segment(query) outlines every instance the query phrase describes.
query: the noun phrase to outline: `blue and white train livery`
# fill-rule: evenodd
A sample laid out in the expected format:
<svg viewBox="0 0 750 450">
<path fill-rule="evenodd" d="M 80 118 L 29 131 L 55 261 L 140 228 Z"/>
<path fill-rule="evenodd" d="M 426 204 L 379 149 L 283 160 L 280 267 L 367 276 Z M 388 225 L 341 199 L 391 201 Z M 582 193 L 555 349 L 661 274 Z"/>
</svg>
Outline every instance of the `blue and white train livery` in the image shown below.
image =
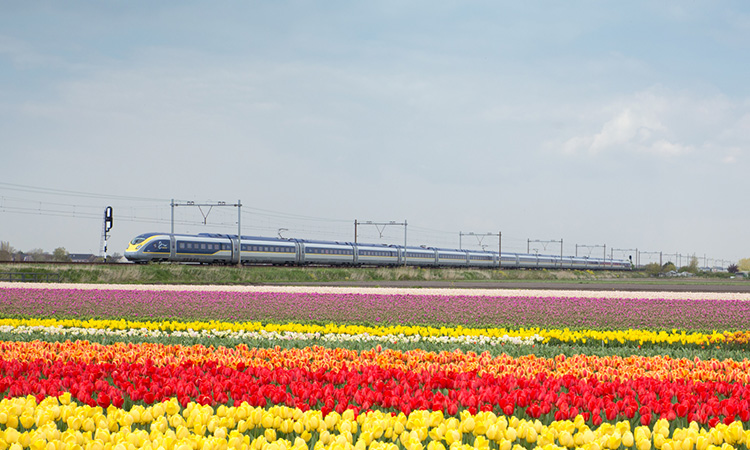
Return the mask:
<svg viewBox="0 0 750 450">
<path fill-rule="evenodd" d="M 129 261 L 140 263 L 169 261 L 174 262 L 216 264 L 328 265 L 333 266 L 390 266 L 455 267 L 577 269 L 631 270 L 631 262 L 626 260 L 608 260 L 584 257 L 538 255 L 485 251 L 391 245 L 244 236 L 208 233 L 193 235 L 162 233 L 146 233 L 138 236 L 129 243 L 125 256 Z"/>
</svg>

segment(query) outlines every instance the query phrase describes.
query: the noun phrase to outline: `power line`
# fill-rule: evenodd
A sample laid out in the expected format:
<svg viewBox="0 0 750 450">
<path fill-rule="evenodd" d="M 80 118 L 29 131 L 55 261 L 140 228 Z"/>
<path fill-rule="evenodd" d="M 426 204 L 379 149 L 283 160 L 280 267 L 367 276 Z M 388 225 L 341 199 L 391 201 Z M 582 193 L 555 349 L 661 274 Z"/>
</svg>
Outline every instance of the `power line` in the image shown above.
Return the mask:
<svg viewBox="0 0 750 450">
<path fill-rule="evenodd" d="M 4 189 L 42 194 L 58 195 L 75 196 L 89 198 L 116 199 L 121 200 L 144 201 L 159 201 L 157 202 L 169 201 L 169 199 L 152 198 L 144 197 L 126 196 L 106 194 L 77 191 L 30 186 L 10 183 L 0 182 L 0 189 Z"/>
</svg>

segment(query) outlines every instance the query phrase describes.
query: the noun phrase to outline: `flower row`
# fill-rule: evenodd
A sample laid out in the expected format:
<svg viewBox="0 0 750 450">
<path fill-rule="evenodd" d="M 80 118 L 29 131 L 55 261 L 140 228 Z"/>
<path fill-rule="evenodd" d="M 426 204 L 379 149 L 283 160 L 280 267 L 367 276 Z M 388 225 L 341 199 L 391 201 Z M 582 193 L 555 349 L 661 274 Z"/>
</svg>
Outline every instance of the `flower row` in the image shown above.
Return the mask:
<svg viewBox="0 0 750 450">
<path fill-rule="evenodd" d="M 357 341 L 364 342 L 422 342 L 451 344 L 456 343 L 475 343 L 484 345 L 550 343 L 585 343 L 589 342 L 640 345 L 656 344 L 677 345 L 722 345 L 745 346 L 750 344 L 750 332 L 714 332 L 708 333 L 679 331 L 615 330 L 610 331 L 530 328 L 519 329 L 409 326 L 373 326 L 329 324 L 325 325 L 294 323 L 277 324 L 273 323 L 209 321 L 136 321 L 93 319 L 86 320 L 66 319 L 0 319 L 0 332 L 23 334 L 37 333 L 74 335 L 99 335 L 165 337 L 225 337 L 239 339 L 321 340 L 325 342 Z"/>
<path fill-rule="evenodd" d="M 438 353 L 419 350 L 400 351 L 376 347 L 370 350 L 359 351 L 340 348 L 309 347 L 301 348 L 250 348 L 241 343 L 233 348 L 219 347 L 168 345 L 153 343 L 117 343 L 106 345 L 85 341 L 45 342 L 36 340 L 29 342 L 0 342 L 0 359 L 4 364 L 15 363 L 47 362 L 66 363 L 148 364 L 155 366 L 194 364 L 210 364 L 227 367 L 297 368 L 312 371 L 339 371 L 343 369 L 359 370 L 366 367 L 375 366 L 385 369 L 434 373 L 439 371 L 460 373 L 468 372 L 499 377 L 507 375 L 520 377 L 541 375 L 551 377 L 573 376 L 580 379 L 594 378 L 600 381 L 629 380 L 647 377 L 667 381 L 693 380 L 698 381 L 720 381 L 734 383 L 750 383 L 750 360 L 721 360 L 679 359 L 657 356 L 632 356 L 628 357 L 583 355 L 543 358 L 530 355 L 515 358 L 504 354 L 493 356 L 486 352 L 480 353 L 455 351 Z"/>
<path fill-rule="evenodd" d="M 31 316 L 41 318 L 141 318 L 151 320 L 163 319 L 285 322 L 360 323 L 394 325 L 462 326 L 480 328 L 489 326 L 554 328 L 563 324 L 573 329 L 653 329 L 697 331 L 718 330 L 750 330 L 750 302 L 741 300 L 709 299 L 659 299 L 505 296 L 500 292 L 492 296 L 396 294 L 311 293 L 200 291 L 155 291 L 14 288 L 0 290 L 0 317 Z"/>
<path fill-rule="evenodd" d="M 481 371 L 449 370 L 435 363 L 422 367 L 392 364 L 391 358 L 405 354 L 378 354 L 371 365 L 349 365 L 343 360 L 334 371 L 301 358 L 284 360 L 283 352 L 267 352 L 274 364 L 257 358 L 254 364 L 246 365 L 243 359 L 230 366 L 211 362 L 197 363 L 187 358 L 178 364 L 155 365 L 148 356 L 141 362 L 103 362 L 93 354 L 84 362 L 58 360 L 53 352 L 44 359 L 20 361 L 13 358 L 0 360 L 0 395 L 9 397 L 59 395 L 68 392 L 79 401 L 92 406 L 108 407 L 140 402 L 152 404 L 175 396 L 183 406 L 193 401 L 203 404 L 238 404 L 244 401 L 253 406 L 284 405 L 304 410 L 321 409 L 324 414 L 331 412 L 379 410 L 408 413 L 415 410 L 441 411 L 452 416 L 466 410 L 472 413 L 484 411 L 552 420 L 560 420 L 582 415 L 588 423 L 599 426 L 602 422 L 623 419 L 636 420 L 646 426 L 661 418 L 674 419 L 678 417 L 704 424 L 721 420 L 750 422 L 750 386 L 744 382 L 728 382 L 726 373 L 710 372 L 705 375 L 715 381 L 697 381 L 686 376 L 673 381 L 630 372 L 606 380 L 601 374 L 589 372 L 587 377 L 574 373 L 585 359 L 553 360 L 558 368 L 544 371 L 540 365 L 520 363 L 514 370 Z M 335 354 L 320 352 L 323 359 Z M 109 359 L 110 355 L 101 353 L 102 359 Z"/>
<path fill-rule="evenodd" d="M 146 407 L 136 405 L 129 409 L 92 407 L 76 404 L 67 394 L 59 397 L 46 397 L 38 402 L 33 396 L 0 400 L 0 447 L 46 448 L 50 442 L 56 448 L 76 445 L 81 448 L 104 449 L 158 448 L 186 450 L 196 448 L 236 448 L 261 450 L 308 449 L 405 450 L 483 449 L 496 448 L 502 450 L 541 447 L 548 449 L 580 448 L 593 450 L 625 448 L 675 450 L 692 449 L 736 448 L 750 444 L 750 433 L 741 422 L 719 423 L 709 429 L 692 422 L 684 427 L 661 419 L 652 426 L 632 426 L 628 420 L 588 427 L 582 416 L 545 424 L 538 420 L 528 420 L 485 412 L 474 414 L 463 413 L 458 417 L 445 417 L 441 412 L 415 411 L 409 414 L 392 414 L 375 411 L 357 414 L 350 410 L 324 415 L 318 410 L 305 411 L 284 407 L 256 408 L 244 403 L 238 406 L 214 408 L 194 403 L 181 407 L 174 398 Z"/>
<path fill-rule="evenodd" d="M 521 345 L 531 345 L 542 342 L 544 338 L 536 334 L 525 337 L 513 335 L 488 336 L 479 334 L 455 334 L 439 336 L 433 335 L 424 336 L 420 334 L 400 334 L 340 333 L 322 333 L 318 331 L 268 331 L 264 329 L 257 331 L 239 331 L 210 329 L 204 328 L 171 331 L 151 328 L 102 328 L 67 326 L 25 326 L 0 325 L 0 333 L 23 335 L 43 335 L 68 337 L 76 339 L 97 336 L 142 337 L 155 339 L 166 338 L 218 338 L 231 339 L 239 341 L 256 340 L 281 341 L 306 341 L 314 343 L 335 343 L 352 342 L 380 344 L 426 343 L 448 345 L 467 345 L 498 346 L 506 344 Z M 305 329 L 309 327 L 301 326 L 297 328 Z"/>
</svg>

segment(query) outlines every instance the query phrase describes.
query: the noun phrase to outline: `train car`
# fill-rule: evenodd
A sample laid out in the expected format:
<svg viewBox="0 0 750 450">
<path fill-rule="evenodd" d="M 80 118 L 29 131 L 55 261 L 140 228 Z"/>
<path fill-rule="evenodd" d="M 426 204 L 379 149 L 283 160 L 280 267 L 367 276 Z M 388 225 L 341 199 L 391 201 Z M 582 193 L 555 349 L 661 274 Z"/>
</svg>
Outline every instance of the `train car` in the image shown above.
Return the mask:
<svg viewBox="0 0 750 450">
<path fill-rule="evenodd" d="M 219 237 L 206 234 L 200 234 L 196 236 L 190 235 L 171 235 L 172 250 L 170 261 L 214 264 L 221 263 L 225 264 L 231 262 L 233 254 L 232 240 L 227 236 Z"/>
<path fill-rule="evenodd" d="M 483 267 L 485 268 L 498 267 L 498 253 L 494 252 L 478 251 L 467 251 L 467 265 L 470 267 Z"/>
<path fill-rule="evenodd" d="M 402 252 L 400 252 L 398 246 L 381 244 L 355 244 L 356 254 L 356 265 L 363 265 L 393 266 L 401 264 Z"/>
<path fill-rule="evenodd" d="M 395 266 L 400 265 L 427 267 L 487 267 L 541 269 L 620 270 L 632 270 L 631 261 L 548 255 L 489 252 L 485 251 L 390 245 L 242 236 L 238 239 L 237 235 L 203 233 L 196 235 L 189 235 L 151 232 L 138 235 L 129 243 L 124 256 L 130 261 L 138 263 L 171 261 L 176 262 L 210 264 L 252 264 L 305 265 L 312 264 L 338 266 L 351 265 Z"/>
<path fill-rule="evenodd" d="M 350 243 L 340 242 L 314 241 L 296 240 L 299 246 L 300 254 L 298 260 L 299 264 L 347 265 L 352 265 L 356 263 L 354 245 Z"/>
<path fill-rule="evenodd" d="M 438 262 L 437 257 L 437 249 L 426 247 L 408 247 L 401 249 L 403 256 L 405 252 L 405 259 L 406 265 L 412 266 L 427 267 L 437 266 Z"/>
<path fill-rule="evenodd" d="M 296 264 L 298 261 L 298 250 L 296 242 L 288 240 L 273 238 L 254 237 L 242 236 L 241 243 L 241 260 L 243 264 L 274 264 L 279 265 Z"/>
<path fill-rule="evenodd" d="M 450 267 L 466 267 L 469 265 L 468 260 L 468 251 L 456 249 L 437 249 L 437 263 L 439 266 Z"/>
<path fill-rule="evenodd" d="M 136 262 L 165 261 L 171 260 L 171 249 L 172 235 L 161 233 L 145 233 L 135 237 L 134 239 L 130 241 L 125 253 L 126 258 L 131 261 Z"/>
</svg>

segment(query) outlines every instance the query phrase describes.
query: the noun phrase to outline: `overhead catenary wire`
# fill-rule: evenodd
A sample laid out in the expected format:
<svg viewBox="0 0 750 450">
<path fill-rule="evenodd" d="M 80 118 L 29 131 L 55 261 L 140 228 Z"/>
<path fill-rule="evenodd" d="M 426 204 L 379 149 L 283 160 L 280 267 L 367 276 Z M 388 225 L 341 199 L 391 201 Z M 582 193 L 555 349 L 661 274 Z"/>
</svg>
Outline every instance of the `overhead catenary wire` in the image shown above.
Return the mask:
<svg viewBox="0 0 750 450">
<path fill-rule="evenodd" d="M 52 188 L 38 187 L 4 182 L 0 182 L 0 189 L 11 190 L 43 194 L 73 196 L 88 198 L 98 198 L 111 200 L 114 199 L 123 200 L 142 201 L 159 202 L 170 201 L 167 199 L 129 196 L 95 193 L 79 191 Z"/>
<path fill-rule="evenodd" d="M 169 224 L 169 206 L 171 199 L 154 197 L 132 196 L 35 186 L 0 181 L 0 191 L 23 192 L 40 197 L 32 198 L 10 195 L 0 195 L 0 213 L 47 216 L 102 221 L 102 210 L 111 204 L 116 205 L 117 219 L 128 222 L 165 225 Z M 353 241 L 353 219 L 333 218 L 291 213 L 247 205 L 243 205 L 242 211 L 243 233 L 255 233 L 265 236 L 278 236 L 280 229 L 284 229 L 284 237 L 296 239 L 321 239 L 339 241 Z M 454 248 L 460 247 L 460 232 L 415 225 L 410 222 L 408 245 Z M 200 232 L 209 229 L 225 233 L 237 224 L 236 215 L 228 216 L 229 211 L 220 213 L 214 209 L 212 220 L 204 222 L 205 218 L 196 213 L 184 213 L 174 222 L 184 228 L 186 233 Z M 359 231 L 361 241 L 396 245 L 403 244 L 403 234 L 400 229 L 385 230 L 380 234 L 365 227 Z M 529 239 L 502 235 L 502 251 L 512 253 L 524 253 Z M 42 198 L 46 196 L 61 196 L 71 199 L 87 199 L 74 202 L 63 202 Z M 466 246 L 475 247 L 474 243 L 467 241 Z"/>
</svg>

